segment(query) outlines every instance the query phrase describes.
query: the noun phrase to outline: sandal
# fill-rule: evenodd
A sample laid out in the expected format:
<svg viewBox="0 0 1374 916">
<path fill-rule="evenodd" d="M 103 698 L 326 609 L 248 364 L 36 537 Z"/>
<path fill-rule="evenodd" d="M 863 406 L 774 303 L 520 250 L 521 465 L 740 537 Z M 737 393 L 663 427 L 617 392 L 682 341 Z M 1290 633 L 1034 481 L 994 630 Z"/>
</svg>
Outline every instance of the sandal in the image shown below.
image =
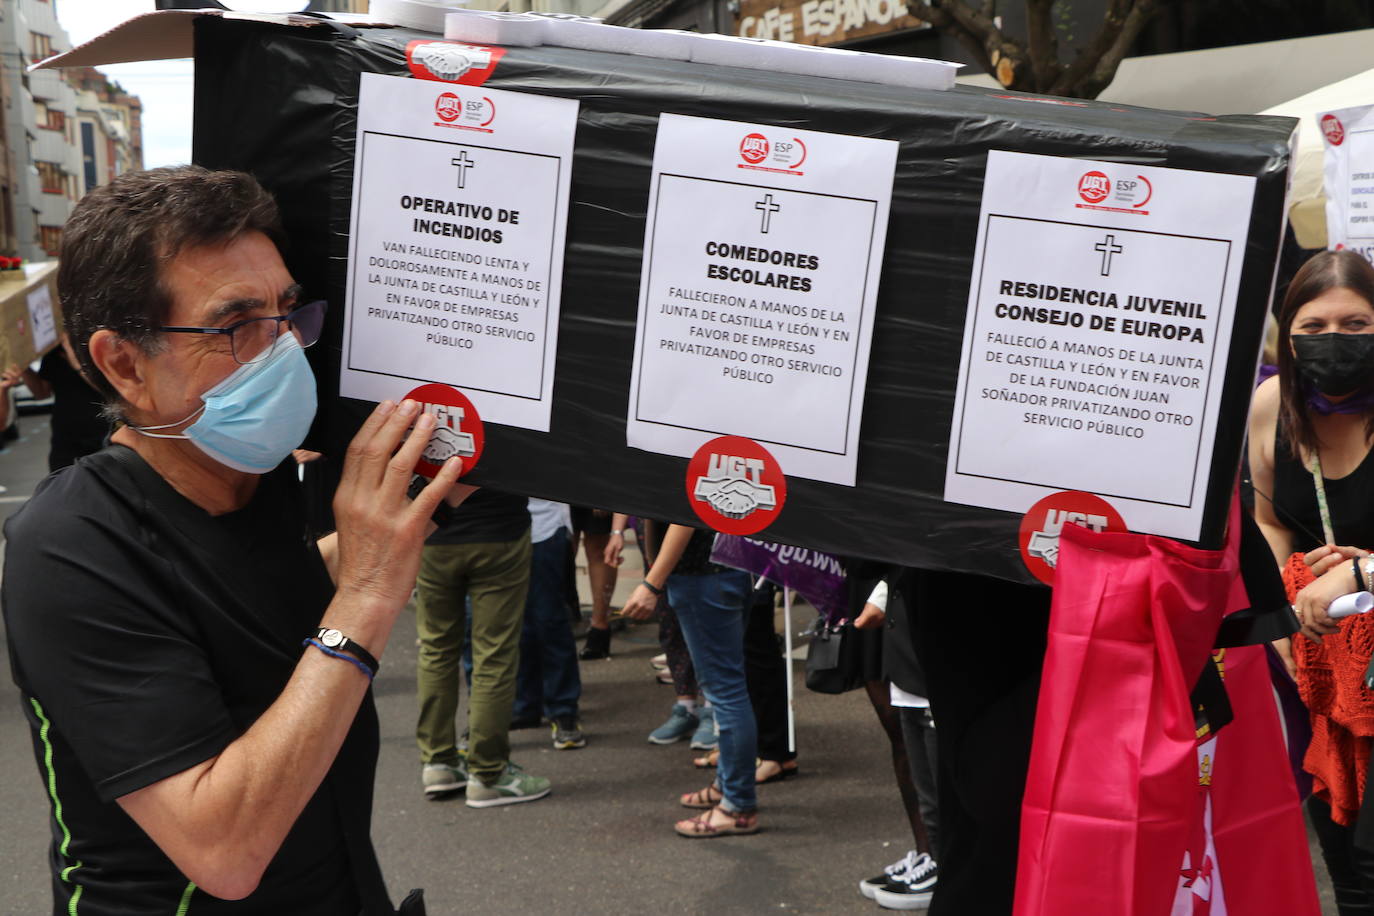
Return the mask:
<svg viewBox="0 0 1374 916">
<path fill-rule="evenodd" d="M 693 763 L 696 768 L 703 769 L 715 768 L 718 766 L 719 754 L 718 749 L 715 749 L 702 756 L 693 758 Z"/>
<path fill-rule="evenodd" d="M 697 791 L 685 794 L 680 797 L 680 802 L 683 807 L 694 809 L 711 809 L 723 800 L 723 795 L 714 784 Z"/>
<path fill-rule="evenodd" d="M 760 829 L 756 812 L 742 813 L 731 813 L 717 806 L 696 817 L 677 822 L 675 829 L 679 835 L 689 838 L 709 838 L 733 835 L 747 835 L 757 833 Z M 717 811 L 730 821 L 724 824 L 712 823 L 713 816 Z"/>
<path fill-rule="evenodd" d="M 782 781 L 799 775 L 799 765 L 794 761 L 783 762 L 770 760 L 761 760 L 756 769 L 756 785 L 762 785 Z M 763 775 L 765 770 L 768 770 L 768 775 Z"/>
</svg>

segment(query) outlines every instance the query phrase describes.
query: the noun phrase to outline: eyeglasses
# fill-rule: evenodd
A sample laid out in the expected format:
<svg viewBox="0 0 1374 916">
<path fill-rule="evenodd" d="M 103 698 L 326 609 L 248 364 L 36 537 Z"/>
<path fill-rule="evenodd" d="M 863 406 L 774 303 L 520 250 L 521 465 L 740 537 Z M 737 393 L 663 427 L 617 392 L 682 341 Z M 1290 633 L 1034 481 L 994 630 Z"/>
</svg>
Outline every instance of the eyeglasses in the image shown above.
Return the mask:
<svg viewBox="0 0 1374 916">
<path fill-rule="evenodd" d="M 327 304 L 323 299 L 297 307 L 284 315 L 242 320 L 224 328 L 163 326 L 158 329 L 163 332 L 229 335 L 233 357 L 241 364 L 252 364 L 266 357 L 276 340 L 284 323 L 296 334 L 302 347 L 307 348 L 317 342 L 321 335 Z"/>
</svg>

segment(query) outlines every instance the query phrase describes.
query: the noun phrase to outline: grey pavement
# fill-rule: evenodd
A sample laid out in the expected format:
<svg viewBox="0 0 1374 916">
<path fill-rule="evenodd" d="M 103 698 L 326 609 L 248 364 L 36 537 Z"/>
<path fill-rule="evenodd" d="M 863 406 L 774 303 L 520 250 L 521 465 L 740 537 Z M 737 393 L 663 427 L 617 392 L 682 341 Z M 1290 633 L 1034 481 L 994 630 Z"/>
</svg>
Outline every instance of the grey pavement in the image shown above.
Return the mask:
<svg viewBox="0 0 1374 916">
<path fill-rule="evenodd" d="M 801 777 L 760 789 L 762 832 L 754 836 L 687 841 L 673 834 L 672 822 L 691 813 L 677 806 L 677 795 L 704 786 L 709 777 L 693 768 L 686 743 L 663 748 L 648 744 L 645 736 L 665 718 L 673 701 L 670 688 L 655 684 L 647 659 L 658 653 L 655 625 L 633 626 L 613 639 L 611 660 L 582 663 L 584 686 L 582 717 L 589 744 L 584 750 L 554 751 L 545 728 L 513 732 L 514 759 L 529 771 L 553 780 L 552 796 L 529 804 L 482 810 L 468 809 L 459 798 L 435 802 L 422 798 L 414 739 L 416 653 L 413 617 L 403 613 L 375 684 L 382 734 L 372 833 L 394 897 L 424 886 L 431 914 L 657 914 L 859 913 L 879 910 L 859 895 L 855 884 L 905 853 L 911 840 L 899 802 L 883 733 L 862 691 L 835 697 L 806 692 L 798 662 L 795 682 Z M 0 669 L 0 916 L 27 916 L 51 911 L 46 852 L 49 837 L 47 797 L 33 759 L 28 732 L 5 660 Z M 42 478 L 46 460 L 47 420 L 42 416 L 21 418 L 22 439 L 0 454 L 0 520 L 9 516 Z M 617 592 L 617 604 L 641 575 L 637 552 L 630 550 Z M 1323 913 L 1335 914 L 1328 884 L 1323 884 Z"/>
</svg>

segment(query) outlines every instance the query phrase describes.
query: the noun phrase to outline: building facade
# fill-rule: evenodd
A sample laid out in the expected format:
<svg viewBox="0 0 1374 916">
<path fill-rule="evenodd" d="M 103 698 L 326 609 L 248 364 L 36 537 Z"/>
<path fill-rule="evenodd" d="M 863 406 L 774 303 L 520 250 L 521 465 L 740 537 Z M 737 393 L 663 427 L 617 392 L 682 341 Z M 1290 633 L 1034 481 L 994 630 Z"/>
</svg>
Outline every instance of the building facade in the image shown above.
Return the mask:
<svg viewBox="0 0 1374 916">
<path fill-rule="evenodd" d="M 57 256 L 62 228 L 74 205 L 86 191 L 124 171 L 142 166 L 140 102 L 95 70 L 27 72 L 30 65 L 71 47 L 67 34 L 57 20 L 56 0 L 0 0 L 0 53 L 5 61 L 0 96 L 3 100 L 4 168 L 0 170 L 0 253 L 38 261 Z"/>
</svg>

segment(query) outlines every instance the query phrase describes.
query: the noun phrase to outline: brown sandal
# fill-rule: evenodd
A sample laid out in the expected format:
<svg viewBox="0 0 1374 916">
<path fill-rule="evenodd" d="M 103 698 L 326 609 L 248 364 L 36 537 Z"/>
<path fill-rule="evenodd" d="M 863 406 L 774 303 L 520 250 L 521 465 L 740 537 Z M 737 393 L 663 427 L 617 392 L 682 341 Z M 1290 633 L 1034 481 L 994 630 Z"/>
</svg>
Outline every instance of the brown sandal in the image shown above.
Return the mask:
<svg viewBox="0 0 1374 916">
<path fill-rule="evenodd" d="M 679 835 L 689 838 L 709 838 L 733 835 L 747 835 L 757 833 L 760 829 L 756 812 L 742 813 L 732 813 L 716 806 L 696 817 L 677 822 L 675 829 Z M 731 822 L 725 824 L 712 824 L 712 817 L 717 810 Z"/>
<path fill-rule="evenodd" d="M 680 801 L 682 806 L 691 809 L 711 809 L 723 800 L 723 795 L 713 784 L 699 790 L 681 796 Z"/>
<path fill-rule="evenodd" d="M 719 753 L 718 749 L 713 749 L 709 753 L 693 759 L 693 763 L 696 768 L 703 769 L 709 769 L 718 767 Z"/>
</svg>

